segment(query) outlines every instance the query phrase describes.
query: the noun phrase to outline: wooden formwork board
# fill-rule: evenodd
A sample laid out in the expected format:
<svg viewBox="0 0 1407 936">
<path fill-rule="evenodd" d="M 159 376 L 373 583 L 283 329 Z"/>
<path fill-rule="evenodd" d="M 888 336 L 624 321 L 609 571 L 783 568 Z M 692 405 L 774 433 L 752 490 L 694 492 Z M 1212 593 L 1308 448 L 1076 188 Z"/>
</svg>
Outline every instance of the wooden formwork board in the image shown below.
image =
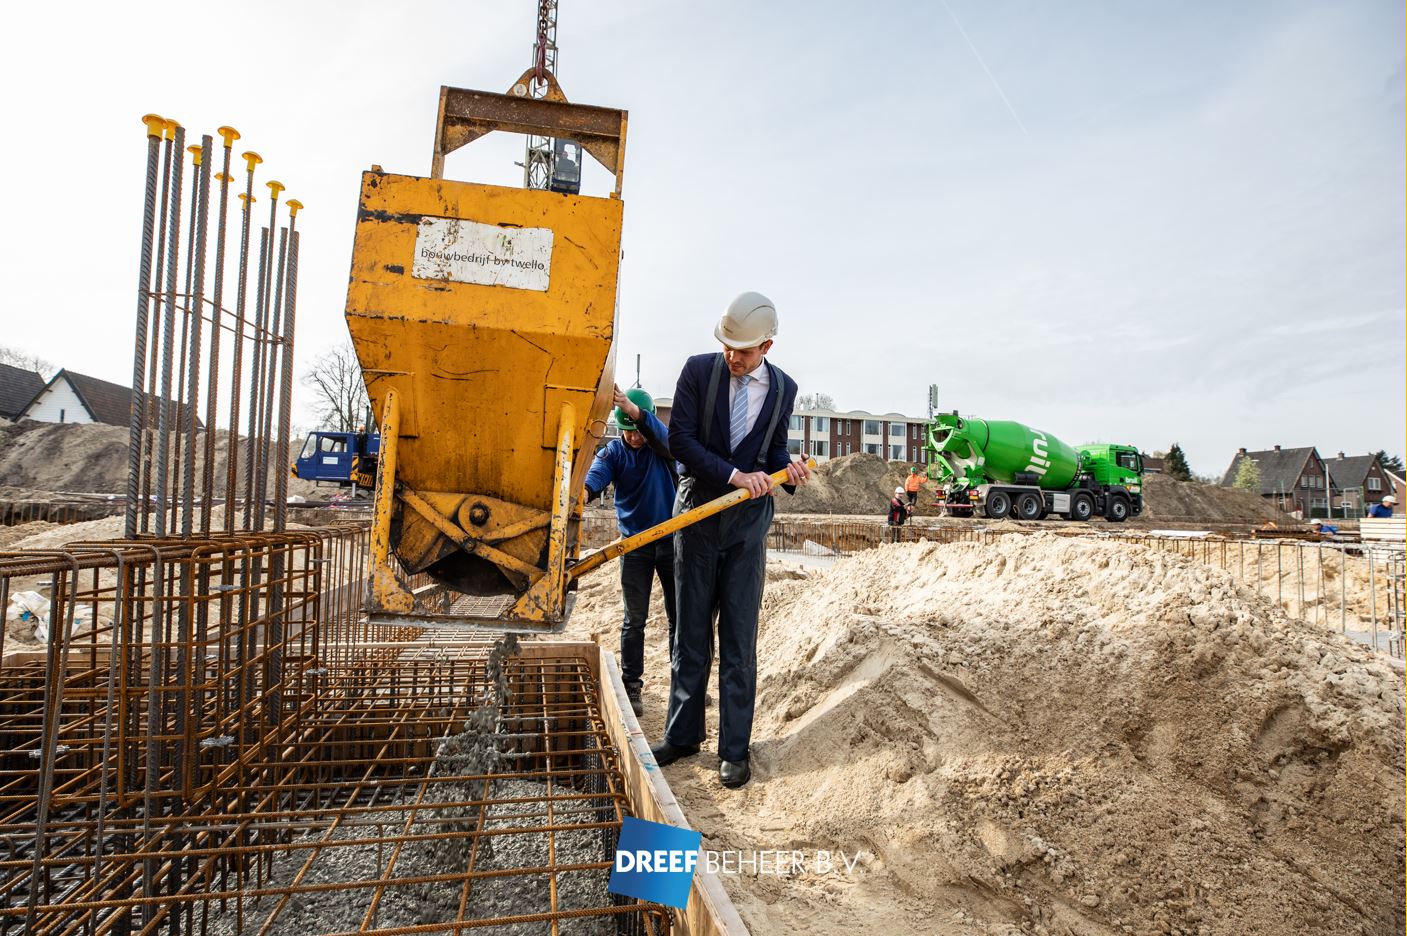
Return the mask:
<svg viewBox="0 0 1407 936">
<path fill-rule="evenodd" d="M 582 641 L 532 641 L 520 644 L 519 656 L 532 659 L 577 655 L 591 662 L 591 668 L 599 683 L 602 712 L 608 734 L 618 750 L 629 798 L 638 818 L 687 829 L 691 828 L 652 754 L 647 740 L 629 704 L 617 661 L 610 651 L 594 643 Z M 684 911 L 675 911 L 675 932 L 687 936 L 749 936 L 749 932 L 717 876 L 705 871 L 701 861 L 694 874 L 689 901 Z"/>
</svg>

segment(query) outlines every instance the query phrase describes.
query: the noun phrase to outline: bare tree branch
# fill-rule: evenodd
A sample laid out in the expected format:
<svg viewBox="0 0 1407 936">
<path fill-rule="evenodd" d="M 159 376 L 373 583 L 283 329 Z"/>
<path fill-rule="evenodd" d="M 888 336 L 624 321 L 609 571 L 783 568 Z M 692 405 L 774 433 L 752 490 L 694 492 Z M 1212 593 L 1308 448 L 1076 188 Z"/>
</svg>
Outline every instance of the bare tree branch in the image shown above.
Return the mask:
<svg viewBox="0 0 1407 936">
<path fill-rule="evenodd" d="M 49 361 L 23 350 L 0 345 L 0 363 L 31 371 L 38 374 L 42 377 L 57 370 Z"/>
<path fill-rule="evenodd" d="M 321 428 L 326 430 L 352 432 L 364 422 L 369 403 L 359 362 L 351 343 L 344 341 L 318 357 L 309 371 L 303 375 L 302 382 L 313 392 Z"/>
</svg>

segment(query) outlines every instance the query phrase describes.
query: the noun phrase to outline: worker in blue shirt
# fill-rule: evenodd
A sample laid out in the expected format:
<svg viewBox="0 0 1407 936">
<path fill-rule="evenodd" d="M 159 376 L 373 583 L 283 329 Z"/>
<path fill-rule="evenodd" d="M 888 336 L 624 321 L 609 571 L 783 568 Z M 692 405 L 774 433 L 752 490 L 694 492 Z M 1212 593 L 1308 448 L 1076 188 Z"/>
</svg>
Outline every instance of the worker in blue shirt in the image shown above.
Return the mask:
<svg viewBox="0 0 1407 936">
<path fill-rule="evenodd" d="M 622 432 L 621 438 L 612 440 L 598 452 L 585 480 L 588 503 L 600 495 L 607 486 L 614 485 L 618 529 L 623 536 L 635 535 L 672 517 L 676 492 L 675 464 L 668 447 L 668 428 L 656 417 L 653 397 L 640 387 L 622 393 L 618 386 L 614 390 L 615 419 Z M 620 578 L 624 608 L 620 652 L 623 683 L 635 715 L 643 712 L 644 633 L 654 577 L 660 580 L 668 622 L 669 649 L 672 658 L 675 637 L 676 603 L 674 568 L 674 535 L 669 536 L 621 556 Z"/>
<path fill-rule="evenodd" d="M 1380 503 L 1370 506 L 1367 512 L 1367 517 L 1378 518 L 1389 518 L 1393 516 L 1393 508 L 1396 502 L 1395 496 L 1391 495 L 1384 496 Z"/>
</svg>

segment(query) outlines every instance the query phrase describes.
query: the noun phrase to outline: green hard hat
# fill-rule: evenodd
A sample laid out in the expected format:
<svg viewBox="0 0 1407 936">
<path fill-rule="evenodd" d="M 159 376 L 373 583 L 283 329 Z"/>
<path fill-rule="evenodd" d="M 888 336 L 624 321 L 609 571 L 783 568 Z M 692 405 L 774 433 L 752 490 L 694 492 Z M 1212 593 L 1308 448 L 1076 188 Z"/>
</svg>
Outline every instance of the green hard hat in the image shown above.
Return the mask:
<svg viewBox="0 0 1407 936">
<path fill-rule="evenodd" d="M 630 388 L 625 393 L 627 398 L 643 411 L 655 414 L 656 408 L 652 396 L 642 388 Z M 621 408 L 617 407 L 614 412 L 614 417 L 617 424 L 622 430 L 629 431 L 637 430 L 636 424 Z"/>
</svg>

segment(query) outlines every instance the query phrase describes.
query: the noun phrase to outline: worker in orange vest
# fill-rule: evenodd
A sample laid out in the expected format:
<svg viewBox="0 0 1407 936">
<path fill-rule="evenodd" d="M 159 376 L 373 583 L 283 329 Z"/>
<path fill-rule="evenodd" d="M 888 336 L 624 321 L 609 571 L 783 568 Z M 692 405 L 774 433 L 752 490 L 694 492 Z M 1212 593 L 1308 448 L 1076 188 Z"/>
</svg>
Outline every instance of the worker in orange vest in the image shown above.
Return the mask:
<svg viewBox="0 0 1407 936">
<path fill-rule="evenodd" d="M 919 492 L 926 480 L 922 473 L 919 466 L 912 466 L 910 475 L 905 478 L 904 489 L 907 495 L 908 503 L 911 507 L 916 504 Z"/>
</svg>

